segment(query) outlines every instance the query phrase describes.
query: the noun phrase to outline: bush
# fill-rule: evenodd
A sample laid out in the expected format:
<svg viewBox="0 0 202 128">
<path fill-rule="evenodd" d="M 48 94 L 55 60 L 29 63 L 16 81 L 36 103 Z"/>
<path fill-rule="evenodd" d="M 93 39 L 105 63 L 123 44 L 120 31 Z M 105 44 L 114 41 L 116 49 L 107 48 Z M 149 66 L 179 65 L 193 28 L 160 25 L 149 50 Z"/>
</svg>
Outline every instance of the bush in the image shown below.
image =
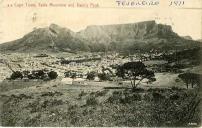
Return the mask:
<svg viewBox="0 0 202 128">
<path fill-rule="evenodd" d="M 51 92 L 44 92 L 40 95 L 43 97 L 44 96 L 53 96 L 51 97 L 56 96 L 60 96 L 64 94 L 62 92 L 54 91 L 56 92 L 49 91 Z"/>
<path fill-rule="evenodd" d="M 104 90 L 102 91 L 98 91 L 95 93 L 95 97 L 101 96 L 105 96 L 105 95 L 108 91 L 109 90 Z"/>
<path fill-rule="evenodd" d="M 95 78 L 95 76 L 96 72 L 91 72 L 87 74 L 87 79 L 90 80 L 94 80 Z"/>
<path fill-rule="evenodd" d="M 98 103 L 98 102 L 95 97 L 91 97 L 86 100 L 86 105 L 97 105 Z"/>
<path fill-rule="evenodd" d="M 171 100 L 177 100 L 181 97 L 177 94 L 173 94 L 169 97 L 170 99 Z"/>
<path fill-rule="evenodd" d="M 48 73 L 48 77 L 52 80 L 52 79 L 56 79 L 58 75 L 57 72 L 53 71 L 52 71 Z"/>
<path fill-rule="evenodd" d="M 113 95 L 111 96 L 107 99 L 108 104 L 109 103 L 119 103 L 119 101 L 121 98 L 121 96 L 117 95 Z"/>
<path fill-rule="evenodd" d="M 151 93 L 145 93 L 144 98 L 144 100 L 149 102 L 152 101 L 153 97 Z"/>
<path fill-rule="evenodd" d="M 16 79 L 20 79 L 18 78 L 22 79 L 23 78 L 23 74 L 19 71 L 16 71 L 12 73 L 10 77 L 10 79 L 15 80 Z"/>
<path fill-rule="evenodd" d="M 171 89 L 174 90 L 179 91 L 184 89 L 174 86 L 172 86 Z"/>
<path fill-rule="evenodd" d="M 133 88 L 132 91 L 135 92 L 143 92 L 146 91 L 142 88 Z"/>
<path fill-rule="evenodd" d="M 70 78 L 74 79 L 78 76 L 77 75 L 76 73 L 72 73 L 70 77 Z"/>
<path fill-rule="evenodd" d="M 136 100 L 141 101 L 141 95 L 137 93 L 134 93 L 133 96 L 133 100 Z"/>
<path fill-rule="evenodd" d="M 39 79 L 44 79 L 45 77 L 45 72 L 42 70 L 38 70 L 36 73 L 36 77 Z"/>
<path fill-rule="evenodd" d="M 62 100 L 52 99 L 50 100 L 46 100 L 42 103 L 41 107 L 44 108 L 56 106 L 61 105 L 64 103 Z"/>
<path fill-rule="evenodd" d="M 80 94 L 79 92 L 78 98 L 79 96 L 79 100 L 82 96 L 84 96 L 88 94 L 83 91 L 82 90 Z"/>
<path fill-rule="evenodd" d="M 155 101 L 159 101 L 163 99 L 165 99 L 165 95 L 164 97 L 160 92 L 153 92 L 152 94 L 154 102 Z"/>
<path fill-rule="evenodd" d="M 70 77 L 71 75 L 71 71 L 68 71 L 64 73 L 65 78 L 66 77 Z"/>
<path fill-rule="evenodd" d="M 111 80 L 110 75 L 105 73 L 102 73 L 98 74 L 99 79 L 102 81 L 104 81 Z"/>
</svg>

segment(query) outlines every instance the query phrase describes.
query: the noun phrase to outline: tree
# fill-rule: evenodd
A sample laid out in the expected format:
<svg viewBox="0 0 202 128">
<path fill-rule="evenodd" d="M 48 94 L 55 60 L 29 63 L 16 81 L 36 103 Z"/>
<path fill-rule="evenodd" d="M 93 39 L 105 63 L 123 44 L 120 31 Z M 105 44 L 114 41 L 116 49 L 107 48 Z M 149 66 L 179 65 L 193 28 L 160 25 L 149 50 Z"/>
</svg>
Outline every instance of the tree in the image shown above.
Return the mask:
<svg viewBox="0 0 202 128">
<path fill-rule="evenodd" d="M 19 71 L 15 71 L 11 74 L 10 79 L 14 80 L 16 79 L 20 79 L 18 78 L 22 79 L 23 78 L 23 74 Z"/>
<path fill-rule="evenodd" d="M 56 79 L 58 75 L 57 72 L 53 71 L 51 71 L 48 73 L 48 77 L 52 80 L 52 79 Z"/>
<path fill-rule="evenodd" d="M 103 65 L 102 67 L 102 73 L 109 74 L 110 76 L 114 76 L 114 75 L 111 69 L 109 68 L 105 68 Z"/>
<path fill-rule="evenodd" d="M 117 68 L 117 73 L 116 73 L 118 77 L 122 77 L 124 79 L 129 79 L 131 82 L 132 88 L 136 88 L 140 83 L 143 79 L 148 79 L 150 81 L 155 81 L 155 76 L 153 71 L 147 70 L 145 65 L 141 62 L 128 62 L 122 65 Z"/>
<path fill-rule="evenodd" d="M 37 79 L 44 79 L 45 77 L 45 72 L 42 70 L 37 70 L 35 76 L 36 74 Z"/>
<path fill-rule="evenodd" d="M 71 71 L 68 71 L 64 73 L 65 77 L 70 77 L 71 75 Z"/>
<path fill-rule="evenodd" d="M 190 73 L 182 73 L 184 74 L 179 74 L 178 77 L 183 80 L 186 85 L 187 88 L 187 90 L 190 83 L 193 89 L 194 84 L 195 85 L 199 85 L 200 84 L 201 76 L 200 74 Z"/>
<path fill-rule="evenodd" d="M 76 73 L 72 73 L 70 77 L 70 78 L 75 79 L 76 79 L 77 75 Z"/>
<path fill-rule="evenodd" d="M 99 72 L 98 77 L 101 81 L 111 80 L 110 75 L 106 73 L 100 73 Z"/>
<path fill-rule="evenodd" d="M 92 71 L 93 72 L 89 72 L 87 75 L 87 79 L 90 80 L 94 80 L 95 78 L 96 72 Z"/>
<path fill-rule="evenodd" d="M 23 77 L 28 78 L 28 77 L 30 73 L 30 71 L 24 70 L 23 72 L 22 70 Z"/>
</svg>

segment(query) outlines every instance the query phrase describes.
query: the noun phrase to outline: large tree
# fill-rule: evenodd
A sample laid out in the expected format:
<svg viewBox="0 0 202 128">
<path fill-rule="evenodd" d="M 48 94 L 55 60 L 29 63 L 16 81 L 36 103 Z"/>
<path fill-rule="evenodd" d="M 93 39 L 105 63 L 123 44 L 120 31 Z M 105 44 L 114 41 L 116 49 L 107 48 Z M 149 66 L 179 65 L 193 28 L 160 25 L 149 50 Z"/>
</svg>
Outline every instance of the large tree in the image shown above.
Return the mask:
<svg viewBox="0 0 202 128">
<path fill-rule="evenodd" d="M 132 88 L 136 88 L 140 83 L 143 79 L 148 79 L 150 81 L 155 81 L 155 76 L 153 71 L 147 70 L 145 65 L 143 64 L 145 63 L 139 62 L 128 62 L 122 65 L 117 68 L 117 75 L 118 77 L 122 77 L 124 79 L 129 79 L 131 82 Z"/>
<path fill-rule="evenodd" d="M 187 90 L 190 83 L 193 89 L 194 86 L 195 85 L 199 86 L 200 84 L 200 80 L 201 82 L 202 76 L 200 74 L 190 73 L 182 73 L 184 74 L 179 74 L 178 77 L 183 80 L 184 84 L 185 83 L 187 87 Z"/>
</svg>

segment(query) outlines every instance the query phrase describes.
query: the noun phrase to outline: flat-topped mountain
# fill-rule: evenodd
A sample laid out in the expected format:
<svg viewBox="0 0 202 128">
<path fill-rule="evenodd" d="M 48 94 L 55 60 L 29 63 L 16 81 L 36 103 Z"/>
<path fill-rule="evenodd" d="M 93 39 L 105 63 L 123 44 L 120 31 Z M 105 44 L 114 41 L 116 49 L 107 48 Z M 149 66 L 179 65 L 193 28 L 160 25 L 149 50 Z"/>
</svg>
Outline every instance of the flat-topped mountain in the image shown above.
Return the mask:
<svg viewBox="0 0 202 128">
<path fill-rule="evenodd" d="M 51 24 L 49 27 L 36 29 L 26 35 L 20 39 L 10 42 L 4 43 L 0 45 L 0 51 L 8 52 L 59 52 L 64 51 L 68 52 L 77 51 L 95 51 L 93 52 L 110 50 L 121 51 L 127 51 L 134 52 L 138 50 L 142 50 L 145 51 L 153 49 L 166 50 L 180 48 L 184 49 L 187 48 L 199 46 L 200 44 L 199 42 L 184 38 L 181 37 L 176 34 L 169 25 L 158 24 L 154 21 L 146 21 L 142 22 L 127 24 L 105 25 L 93 26 L 89 26 L 85 29 L 78 32 L 74 32 L 69 29 L 61 27 L 55 24 Z"/>
<path fill-rule="evenodd" d="M 108 43 L 116 41 L 122 41 L 142 39 L 155 38 L 166 38 L 171 37 L 169 38 L 176 37 L 177 37 L 177 34 L 173 32 L 171 26 L 166 25 L 158 24 L 157 25 L 155 21 L 144 21 L 146 22 L 142 22 L 130 24 L 124 24 L 112 25 L 94 26 L 88 26 L 86 29 L 79 32 L 78 33 L 79 36 L 88 40 L 95 43 Z"/>
</svg>

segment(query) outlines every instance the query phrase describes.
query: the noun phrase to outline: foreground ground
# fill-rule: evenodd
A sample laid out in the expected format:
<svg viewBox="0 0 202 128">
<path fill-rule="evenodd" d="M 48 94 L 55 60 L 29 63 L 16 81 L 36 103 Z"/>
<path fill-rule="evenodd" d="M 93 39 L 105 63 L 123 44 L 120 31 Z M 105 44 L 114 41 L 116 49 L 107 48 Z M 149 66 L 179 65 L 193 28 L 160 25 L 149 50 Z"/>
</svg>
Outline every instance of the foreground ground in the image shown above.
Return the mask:
<svg viewBox="0 0 202 128">
<path fill-rule="evenodd" d="M 168 86 L 163 88 L 158 88 L 158 86 L 151 88 L 146 88 L 146 86 L 133 91 L 130 89 L 105 89 L 102 87 L 108 87 L 108 84 L 102 86 L 92 85 L 80 86 L 82 85 L 69 85 L 59 82 L 61 81 L 39 82 L 34 81 L 31 85 L 30 82 L 24 82 L 23 85 L 29 84 L 27 88 L 21 87 L 13 89 L 1 90 L 0 104 L 1 124 L 3 126 L 200 126 L 201 124 L 200 112 L 201 104 L 201 90 L 197 87 L 193 89 L 184 89 L 184 88 Z M 7 85 L 12 84 L 16 84 L 17 82 L 11 83 L 7 82 Z M 19 86 L 23 83 L 18 82 Z M 171 79 L 167 80 L 172 83 Z M 158 85 L 158 79 L 156 83 Z"/>
</svg>

